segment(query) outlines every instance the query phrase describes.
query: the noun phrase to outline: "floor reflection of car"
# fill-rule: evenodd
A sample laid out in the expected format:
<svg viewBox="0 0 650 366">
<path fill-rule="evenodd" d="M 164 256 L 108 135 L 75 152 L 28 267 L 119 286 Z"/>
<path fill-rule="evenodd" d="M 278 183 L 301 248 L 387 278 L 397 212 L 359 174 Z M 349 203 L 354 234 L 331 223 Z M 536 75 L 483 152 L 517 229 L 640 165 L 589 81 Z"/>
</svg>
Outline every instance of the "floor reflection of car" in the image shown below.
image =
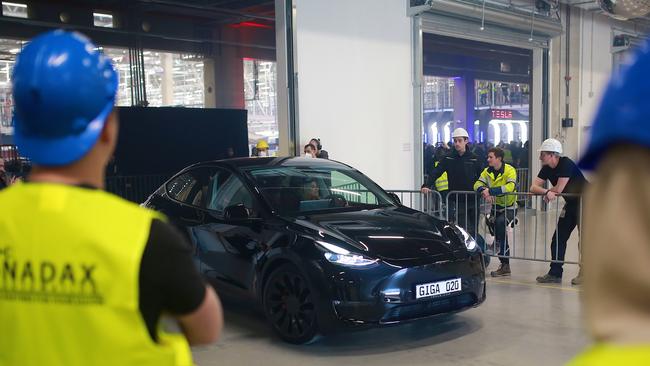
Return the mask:
<svg viewBox="0 0 650 366">
<path fill-rule="evenodd" d="M 221 289 L 233 290 L 261 303 L 271 326 L 283 340 L 294 343 L 307 343 L 318 335 L 356 326 L 393 324 L 466 309 L 481 304 L 485 298 L 485 282 L 482 255 L 475 242 L 463 229 L 401 205 L 397 196 L 389 194 L 360 172 L 344 164 L 322 159 L 286 158 L 243 158 L 195 164 L 182 170 L 148 198 L 144 205 L 163 212 L 187 233 L 194 247 L 196 264 L 202 274 Z"/>
</svg>

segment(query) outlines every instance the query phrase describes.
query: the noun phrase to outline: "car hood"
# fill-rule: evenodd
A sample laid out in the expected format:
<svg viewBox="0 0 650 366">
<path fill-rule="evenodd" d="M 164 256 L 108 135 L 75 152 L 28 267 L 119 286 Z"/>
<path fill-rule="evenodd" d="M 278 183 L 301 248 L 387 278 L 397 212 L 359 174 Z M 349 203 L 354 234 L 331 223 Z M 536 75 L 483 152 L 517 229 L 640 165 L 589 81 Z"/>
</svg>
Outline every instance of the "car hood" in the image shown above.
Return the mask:
<svg viewBox="0 0 650 366">
<path fill-rule="evenodd" d="M 338 238 L 352 245 L 371 256 L 386 260 L 396 261 L 425 259 L 448 260 L 455 258 L 455 254 L 464 247 L 447 222 L 432 217 L 421 212 L 404 207 L 392 207 L 390 208 L 314 215 L 294 220 L 296 223 L 311 229 L 319 231 L 321 235 Z"/>
</svg>

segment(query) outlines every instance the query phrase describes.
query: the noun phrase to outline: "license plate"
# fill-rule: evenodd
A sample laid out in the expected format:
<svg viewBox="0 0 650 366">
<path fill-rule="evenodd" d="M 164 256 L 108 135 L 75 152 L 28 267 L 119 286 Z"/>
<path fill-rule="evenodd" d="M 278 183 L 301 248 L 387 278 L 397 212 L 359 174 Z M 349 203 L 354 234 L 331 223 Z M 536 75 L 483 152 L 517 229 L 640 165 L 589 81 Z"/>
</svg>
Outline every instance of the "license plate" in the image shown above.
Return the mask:
<svg viewBox="0 0 650 366">
<path fill-rule="evenodd" d="M 455 279 L 425 284 L 416 285 L 416 299 L 428 297 L 438 296 L 461 291 L 461 281 L 460 277 Z"/>
</svg>

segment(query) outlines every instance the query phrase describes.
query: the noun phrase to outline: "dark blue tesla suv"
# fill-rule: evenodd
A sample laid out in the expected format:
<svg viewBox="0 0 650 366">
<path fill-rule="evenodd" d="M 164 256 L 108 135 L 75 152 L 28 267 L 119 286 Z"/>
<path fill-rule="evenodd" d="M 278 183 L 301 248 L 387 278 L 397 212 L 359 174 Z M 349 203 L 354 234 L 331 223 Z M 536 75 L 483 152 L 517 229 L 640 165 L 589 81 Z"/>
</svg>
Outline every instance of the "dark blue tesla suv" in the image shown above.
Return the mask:
<svg viewBox="0 0 650 366">
<path fill-rule="evenodd" d="M 283 340 L 293 343 L 307 343 L 317 336 L 348 328 L 394 324 L 467 309 L 481 304 L 486 298 L 484 267 L 481 252 L 473 238 L 462 228 L 401 205 L 397 196 L 388 193 L 356 169 L 338 162 L 321 159 L 291 158 L 242 158 L 194 164 L 180 171 L 149 197 L 143 205 L 162 212 L 187 235 L 194 248 L 196 264 L 202 274 L 220 290 L 234 291 L 260 303 L 272 328 Z"/>
</svg>

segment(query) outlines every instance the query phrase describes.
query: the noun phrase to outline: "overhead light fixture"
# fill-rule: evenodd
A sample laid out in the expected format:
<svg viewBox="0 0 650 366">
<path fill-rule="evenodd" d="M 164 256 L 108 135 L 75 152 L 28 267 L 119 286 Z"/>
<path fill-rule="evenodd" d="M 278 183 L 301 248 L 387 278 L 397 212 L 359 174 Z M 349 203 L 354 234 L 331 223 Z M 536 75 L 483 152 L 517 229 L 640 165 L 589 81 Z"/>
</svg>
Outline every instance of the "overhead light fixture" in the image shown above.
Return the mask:
<svg viewBox="0 0 650 366">
<path fill-rule="evenodd" d="M 93 12 L 93 16 L 94 26 L 99 27 L 110 28 L 114 28 L 114 20 L 113 15 L 109 13 Z"/>
<path fill-rule="evenodd" d="M 2 6 L 2 16 L 21 18 L 28 18 L 28 8 L 27 4 L 22 3 L 8 2 L 1 2 Z"/>
</svg>

